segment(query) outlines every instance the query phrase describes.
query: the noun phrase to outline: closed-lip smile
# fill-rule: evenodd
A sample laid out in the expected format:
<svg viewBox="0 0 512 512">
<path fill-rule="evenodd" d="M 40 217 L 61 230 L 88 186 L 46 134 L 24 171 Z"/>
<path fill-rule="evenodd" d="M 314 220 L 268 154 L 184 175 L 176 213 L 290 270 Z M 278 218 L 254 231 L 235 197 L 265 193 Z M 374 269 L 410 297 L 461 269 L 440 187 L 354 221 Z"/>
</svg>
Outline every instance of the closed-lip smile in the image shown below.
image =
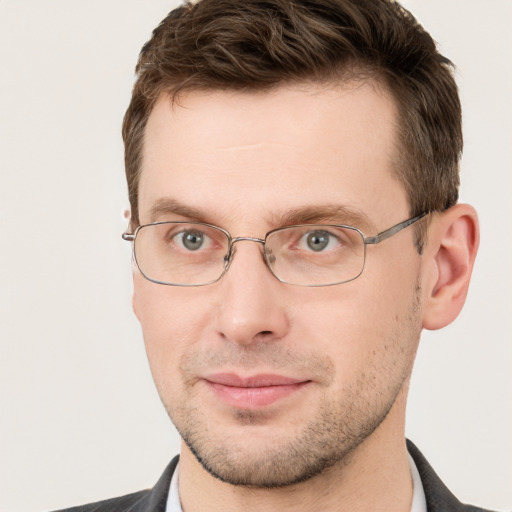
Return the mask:
<svg viewBox="0 0 512 512">
<path fill-rule="evenodd" d="M 216 373 L 205 376 L 204 380 L 212 392 L 219 398 L 228 405 L 244 409 L 255 409 L 267 406 L 279 400 L 289 396 L 300 390 L 311 382 L 310 380 L 293 378 L 274 374 L 259 374 L 246 377 L 242 377 L 233 373 Z"/>
</svg>

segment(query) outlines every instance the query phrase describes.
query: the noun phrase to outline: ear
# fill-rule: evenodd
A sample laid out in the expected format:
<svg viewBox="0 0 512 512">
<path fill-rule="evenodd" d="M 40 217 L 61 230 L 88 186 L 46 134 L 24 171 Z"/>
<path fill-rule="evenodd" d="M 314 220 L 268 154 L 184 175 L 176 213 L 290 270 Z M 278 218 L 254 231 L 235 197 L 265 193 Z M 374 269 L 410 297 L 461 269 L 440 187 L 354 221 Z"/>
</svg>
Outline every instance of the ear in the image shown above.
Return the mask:
<svg viewBox="0 0 512 512">
<path fill-rule="evenodd" d="M 425 287 L 424 304 L 423 327 L 432 330 L 440 329 L 451 323 L 459 314 L 465 302 L 471 275 L 479 243 L 479 230 L 477 214 L 473 207 L 465 204 L 458 204 L 434 218 L 428 230 L 428 239 L 425 249 L 424 256 L 427 267 Z"/>
</svg>

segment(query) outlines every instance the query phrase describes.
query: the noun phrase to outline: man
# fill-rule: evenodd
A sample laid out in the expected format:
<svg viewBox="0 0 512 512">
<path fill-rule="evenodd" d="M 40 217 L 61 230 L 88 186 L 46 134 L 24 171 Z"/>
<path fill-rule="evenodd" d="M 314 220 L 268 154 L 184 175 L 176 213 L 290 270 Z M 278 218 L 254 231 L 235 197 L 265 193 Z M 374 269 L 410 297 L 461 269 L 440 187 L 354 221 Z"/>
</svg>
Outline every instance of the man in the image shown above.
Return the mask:
<svg viewBox="0 0 512 512">
<path fill-rule="evenodd" d="M 474 208 L 458 203 L 458 164 L 462 148 L 460 104 L 449 61 L 438 53 L 433 42 L 407 11 L 387 0 L 256 1 L 204 0 L 176 9 L 161 23 L 141 52 L 133 95 L 123 126 L 131 214 L 130 229 L 123 237 L 134 244 L 134 311 L 141 324 L 152 373 L 162 400 L 183 441 L 180 457 L 173 460 L 154 489 L 78 508 L 82 510 L 137 511 L 266 510 L 436 511 L 483 510 L 462 504 L 448 491 L 413 444 L 406 444 L 404 430 L 407 389 L 422 328 L 439 329 L 454 321 L 463 306 L 478 245 L 478 223 Z"/>
</svg>

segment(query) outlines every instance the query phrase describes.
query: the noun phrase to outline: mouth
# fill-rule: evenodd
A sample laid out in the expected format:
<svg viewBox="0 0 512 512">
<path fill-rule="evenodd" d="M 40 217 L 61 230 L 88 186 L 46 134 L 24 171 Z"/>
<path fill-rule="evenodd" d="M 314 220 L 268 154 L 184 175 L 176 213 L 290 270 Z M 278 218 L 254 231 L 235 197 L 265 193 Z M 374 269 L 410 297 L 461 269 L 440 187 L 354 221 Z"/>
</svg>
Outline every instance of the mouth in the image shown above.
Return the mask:
<svg viewBox="0 0 512 512">
<path fill-rule="evenodd" d="M 228 405 L 242 409 L 256 409 L 268 406 L 278 401 L 297 393 L 313 382 L 309 380 L 291 378 L 279 375 L 267 374 L 262 374 L 249 377 L 241 377 L 235 374 L 227 373 L 209 374 L 204 380 L 209 388 L 215 396 Z"/>
</svg>

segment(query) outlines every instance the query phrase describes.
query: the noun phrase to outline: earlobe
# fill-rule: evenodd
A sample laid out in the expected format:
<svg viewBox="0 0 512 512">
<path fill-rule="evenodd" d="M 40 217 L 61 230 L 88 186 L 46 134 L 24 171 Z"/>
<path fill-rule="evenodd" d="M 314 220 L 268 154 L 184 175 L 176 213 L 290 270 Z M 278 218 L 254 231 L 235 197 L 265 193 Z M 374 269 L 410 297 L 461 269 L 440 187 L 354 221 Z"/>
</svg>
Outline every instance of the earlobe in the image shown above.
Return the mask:
<svg viewBox="0 0 512 512">
<path fill-rule="evenodd" d="M 429 228 L 429 236 L 424 256 L 427 258 L 428 268 L 427 287 L 425 295 L 423 322 L 423 327 L 432 330 L 439 329 L 451 323 L 459 314 L 464 304 L 479 243 L 479 231 L 477 214 L 473 207 L 465 204 L 458 204 L 444 212 L 435 219 Z"/>
</svg>

